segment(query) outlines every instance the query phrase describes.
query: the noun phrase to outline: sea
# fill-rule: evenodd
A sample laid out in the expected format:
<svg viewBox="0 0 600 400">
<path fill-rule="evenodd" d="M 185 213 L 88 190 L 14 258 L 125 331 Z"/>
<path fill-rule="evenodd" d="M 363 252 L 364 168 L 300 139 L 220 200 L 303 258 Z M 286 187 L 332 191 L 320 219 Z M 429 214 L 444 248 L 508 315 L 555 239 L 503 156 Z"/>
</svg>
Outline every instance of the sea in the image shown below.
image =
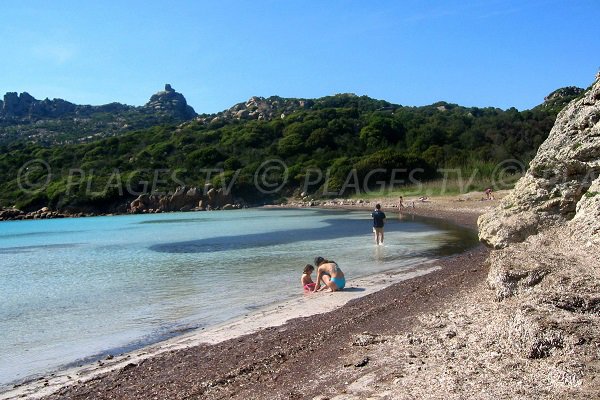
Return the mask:
<svg viewBox="0 0 600 400">
<path fill-rule="evenodd" d="M 117 355 L 196 329 L 212 326 L 243 315 L 271 304 L 304 295 L 300 283 L 303 267 L 318 255 L 336 261 L 345 273 L 347 281 L 385 271 L 406 269 L 433 258 L 460 252 L 478 241 L 472 231 L 449 224 L 388 212 L 384 246 L 375 246 L 372 235 L 372 221 L 369 211 L 262 208 L 224 211 L 131 215 L 0 222 L 0 389 L 64 368 L 92 362 L 110 354 Z"/>
</svg>

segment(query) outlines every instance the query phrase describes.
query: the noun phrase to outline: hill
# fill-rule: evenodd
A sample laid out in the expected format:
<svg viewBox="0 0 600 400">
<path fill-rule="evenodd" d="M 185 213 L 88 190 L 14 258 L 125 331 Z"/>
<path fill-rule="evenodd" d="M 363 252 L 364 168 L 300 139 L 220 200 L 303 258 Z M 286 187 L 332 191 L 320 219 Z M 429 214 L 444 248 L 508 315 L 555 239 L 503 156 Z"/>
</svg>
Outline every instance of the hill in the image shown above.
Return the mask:
<svg viewBox="0 0 600 400">
<path fill-rule="evenodd" d="M 12 92 L 6 93 L 0 103 L 0 143 L 5 145 L 21 141 L 37 143 L 48 146 L 86 142 L 116 135 L 135 129 L 145 128 L 161 124 L 183 122 L 195 117 L 196 113 L 187 103 L 183 95 L 177 92 L 168 83 L 164 90 L 153 95 L 145 106 L 137 107 L 116 103 L 98 106 L 84 105 L 77 105 L 61 99 L 51 99 L 38 100 L 26 92 L 19 94 Z"/>
<path fill-rule="evenodd" d="M 254 97 L 218 114 L 202 114 L 182 124 L 180 118 L 192 116 L 193 110 L 187 114 L 174 114 L 173 110 L 184 110 L 185 101 L 168 86 L 141 109 L 115 105 L 115 112 L 104 114 L 113 122 L 127 113 L 158 120 L 163 117 L 172 122 L 141 129 L 116 129 L 113 134 L 87 143 L 54 145 L 45 141 L 18 140 L 0 145 L 0 205 L 34 210 L 45 206 L 61 210 L 124 211 L 131 200 L 144 193 L 167 195 L 180 186 L 204 188 L 207 184 L 232 190 L 235 198 L 243 197 L 248 203 L 262 203 L 305 192 L 320 196 L 352 195 L 387 186 L 426 180 L 443 176 L 445 167 L 460 171 L 465 180 L 474 174 L 489 178 L 502 165 L 508 168 L 523 168 L 546 138 L 555 120 L 558 107 L 537 107 L 531 110 L 464 107 L 444 102 L 422 107 L 408 107 L 353 94 L 341 94 L 315 99 L 264 98 Z M 51 119 L 40 119 L 31 106 L 28 113 L 12 113 L 12 118 L 29 127 Z M 76 106 L 57 119 L 73 121 L 73 116 L 85 112 Z M 80 138 L 85 134 L 74 128 L 72 135 Z"/>
</svg>

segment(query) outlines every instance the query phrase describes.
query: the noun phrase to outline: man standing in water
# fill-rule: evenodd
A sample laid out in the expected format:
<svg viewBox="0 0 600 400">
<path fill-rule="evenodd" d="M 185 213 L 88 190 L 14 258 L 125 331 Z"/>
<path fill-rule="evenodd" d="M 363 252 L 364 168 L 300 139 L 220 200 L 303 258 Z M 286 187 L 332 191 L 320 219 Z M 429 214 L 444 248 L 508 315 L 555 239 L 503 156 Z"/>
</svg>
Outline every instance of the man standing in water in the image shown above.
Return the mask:
<svg viewBox="0 0 600 400">
<path fill-rule="evenodd" d="M 381 211 L 381 207 L 380 204 L 377 204 L 375 209 L 372 213 L 373 223 L 373 229 L 375 240 L 376 245 L 383 245 L 384 237 L 384 226 L 386 218 L 385 213 Z"/>
</svg>

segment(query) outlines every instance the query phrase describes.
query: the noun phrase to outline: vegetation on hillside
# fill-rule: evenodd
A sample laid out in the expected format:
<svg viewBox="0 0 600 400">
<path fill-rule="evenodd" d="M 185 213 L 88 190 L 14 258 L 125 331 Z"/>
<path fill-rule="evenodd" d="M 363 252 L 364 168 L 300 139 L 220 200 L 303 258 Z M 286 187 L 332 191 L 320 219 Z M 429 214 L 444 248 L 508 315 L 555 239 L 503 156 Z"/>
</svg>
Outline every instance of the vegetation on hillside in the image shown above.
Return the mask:
<svg viewBox="0 0 600 400">
<path fill-rule="evenodd" d="M 442 178 L 444 168 L 459 168 L 466 174 L 479 174 L 478 178 L 490 177 L 499 162 L 527 165 L 550 131 L 560 107 L 537 108 L 520 112 L 515 109 L 469 108 L 443 102 L 423 107 L 404 107 L 362 96 L 342 94 L 314 100 L 308 107 L 273 120 L 219 120 L 209 123 L 194 121 L 181 125 L 161 125 L 87 143 L 45 147 L 40 144 L 17 142 L 0 145 L 0 206 L 16 205 L 27 210 L 48 206 L 59 209 L 88 207 L 106 210 L 117 205 L 121 207 L 134 196 L 152 191 L 166 193 L 181 185 L 202 187 L 205 183 L 230 187 L 235 195 L 252 202 L 267 197 L 274 199 L 303 191 L 320 195 L 353 195 L 380 185 L 381 180 L 397 185 L 415 180 L 428 180 Z M 287 167 L 285 172 L 269 167 L 268 159 Z M 277 188 L 272 193 L 264 188 Z"/>
<path fill-rule="evenodd" d="M 115 113 L 99 112 L 86 116 L 67 116 L 59 118 L 51 118 L 32 121 L 19 121 L 15 123 L 0 123 L 0 144 L 5 146 L 15 142 L 36 143 L 42 146 L 56 146 L 69 144 L 89 142 L 108 137 L 115 136 L 141 128 L 146 128 L 170 122 L 182 122 L 168 116 L 161 116 L 132 109 Z"/>
</svg>

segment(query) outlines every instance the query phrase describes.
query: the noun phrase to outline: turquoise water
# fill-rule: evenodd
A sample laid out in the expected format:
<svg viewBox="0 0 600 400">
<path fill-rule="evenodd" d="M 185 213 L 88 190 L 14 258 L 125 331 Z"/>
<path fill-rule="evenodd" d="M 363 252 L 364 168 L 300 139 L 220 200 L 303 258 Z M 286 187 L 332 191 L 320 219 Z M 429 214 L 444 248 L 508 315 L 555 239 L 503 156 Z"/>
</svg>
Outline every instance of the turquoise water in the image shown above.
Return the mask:
<svg viewBox="0 0 600 400">
<path fill-rule="evenodd" d="M 261 306 L 302 294 L 299 280 L 303 266 L 318 255 L 338 261 L 349 280 L 393 268 L 401 268 L 435 255 L 451 252 L 473 243 L 473 235 L 452 227 L 431 225 L 421 221 L 389 219 L 386 229 L 386 245 L 378 248 L 372 244 L 370 212 L 357 212 L 314 210 L 253 209 L 221 212 L 181 213 L 2 222 L 0 228 L 0 386 L 34 376 L 67 365 L 89 361 L 107 354 L 116 354 L 157 341 L 189 329 L 213 325 L 244 314 Z"/>
</svg>

